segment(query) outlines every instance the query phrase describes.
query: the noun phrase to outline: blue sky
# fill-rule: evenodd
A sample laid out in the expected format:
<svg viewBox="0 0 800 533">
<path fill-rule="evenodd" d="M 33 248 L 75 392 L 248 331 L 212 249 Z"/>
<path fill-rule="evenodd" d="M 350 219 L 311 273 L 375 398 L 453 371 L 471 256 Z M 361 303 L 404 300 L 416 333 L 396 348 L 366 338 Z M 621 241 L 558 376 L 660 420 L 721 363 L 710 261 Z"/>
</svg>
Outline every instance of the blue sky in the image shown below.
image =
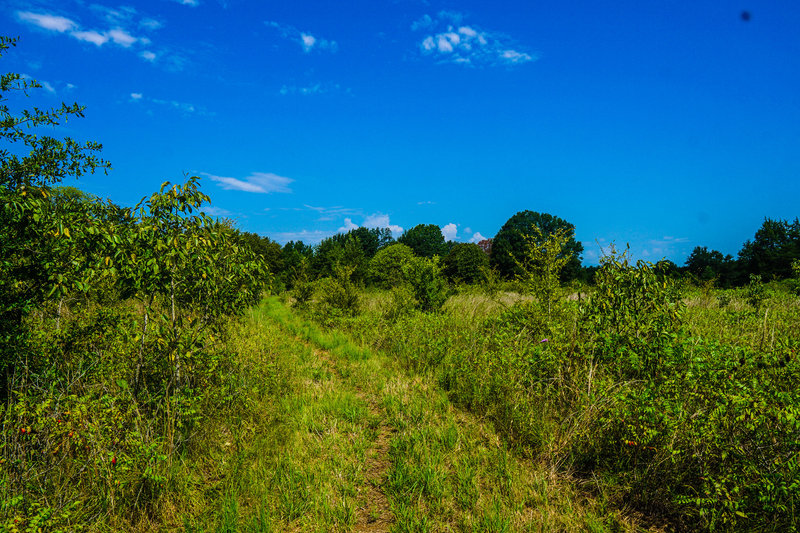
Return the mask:
<svg viewBox="0 0 800 533">
<path fill-rule="evenodd" d="M 208 212 L 237 219 L 239 227 L 283 242 L 300 239 L 310 243 L 358 225 L 387 226 L 398 232 L 421 223 L 437 224 L 449 238 L 464 242 L 493 236 L 513 213 L 526 209 L 554 214 L 572 222 L 586 249 L 584 263 L 596 264 L 600 247 L 630 243 L 634 256 L 654 261 L 666 257 L 680 264 L 698 244 L 735 255 L 766 218 L 793 218 L 800 214 L 800 6 L 795 0 L 614 1 L 351 1 L 157 0 L 123 3 L 85 0 L 6 1 L 0 17 L 4 34 L 21 37 L 17 47 L 1 59 L 3 72 L 21 72 L 45 84 L 28 102 L 41 106 L 77 101 L 86 106 L 86 119 L 72 120 L 55 133 L 102 142 L 113 171 L 80 179 L 75 186 L 129 206 L 167 181 L 182 181 L 184 175 L 200 175 L 213 203 Z"/>
</svg>

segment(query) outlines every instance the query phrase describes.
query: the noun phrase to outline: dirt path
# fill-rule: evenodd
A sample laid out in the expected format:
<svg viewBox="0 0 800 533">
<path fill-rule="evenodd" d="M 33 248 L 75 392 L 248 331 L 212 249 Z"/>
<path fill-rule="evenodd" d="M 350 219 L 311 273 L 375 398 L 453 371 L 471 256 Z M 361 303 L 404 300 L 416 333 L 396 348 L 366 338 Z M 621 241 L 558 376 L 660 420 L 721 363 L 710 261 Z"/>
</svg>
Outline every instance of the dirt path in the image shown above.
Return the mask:
<svg viewBox="0 0 800 533">
<path fill-rule="evenodd" d="M 379 399 L 375 394 L 368 392 L 362 384 L 354 382 L 349 372 L 344 370 L 342 366 L 351 366 L 351 363 L 342 360 L 327 350 L 315 347 L 305 340 L 299 340 L 312 348 L 315 357 L 326 365 L 329 370 L 343 386 L 344 390 L 352 390 L 355 395 L 367 405 L 372 423 L 377 426 L 375 430 L 375 437 L 371 445 L 365 452 L 363 466 L 366 482 L 364 486 L 358 487 L 359 505 L 356 515 L 356 521 L 353 531 L 360 533 L 375 533 L 388 532 L 395 521 L 389 500 L 383 487 L 391 464 L 388 453 L 390 439 L 397 429 L 386 423 L 386 411 L 381 407 Z"/>
<path fill-rule="evenodd" d="M 263 465 L 258 477 L 262 487 L 256 492 L 250 479 L 242 483 L 248 497 L 239 496 L 239 501 L 263 501 L 268 510 L 270 527 L 256 530 L 370 532 L 407 531 L 550 531 L 623 530 L 634 529 L 605 511 L 597 510 L 567 481 L 511 452 L 485 420 L 454 406 L 433 375 L 410 373 L 390 356 L 358 346 L 341 332 L 322 327 L 271 302 L 271 315 L 259 324 L 275 343 L 274 352 L 285 358 L 297 385 L 280 402 L 280 414 L 286 437 L 271 459 L 264 460 L 259 452 L 251 454 Z"/>
</svg>

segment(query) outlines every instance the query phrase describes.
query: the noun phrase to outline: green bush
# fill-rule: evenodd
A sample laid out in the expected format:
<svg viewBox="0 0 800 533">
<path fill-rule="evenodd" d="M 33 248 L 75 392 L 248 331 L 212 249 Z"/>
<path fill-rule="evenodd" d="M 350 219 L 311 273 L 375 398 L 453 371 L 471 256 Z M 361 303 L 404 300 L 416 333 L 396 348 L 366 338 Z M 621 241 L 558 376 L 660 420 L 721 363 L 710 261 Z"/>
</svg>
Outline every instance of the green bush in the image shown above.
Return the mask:
<svg viewBox="0 0 800 533">
<path fill-rule="evenodd" d="M 403 265 L 403 273 L 406 280 L 409 284 L 420 310 L 428 312 L 440 310 L 448 296 L 446 282 L 440 271 L 437 257 L 430 259 L 422 257 L 414 257 Z"/>
<path fill-rule="evenodd" d="M 414 254 L 411 248 L 404 244 L 397 243 L 379 250 L 369 263 L 368 272 L 369 278 L 372 283 L 381 288 L 388 289 L 402 285 L 405 281 L 403 270 L 403 266 L 414 258 Z"/>
</svg>

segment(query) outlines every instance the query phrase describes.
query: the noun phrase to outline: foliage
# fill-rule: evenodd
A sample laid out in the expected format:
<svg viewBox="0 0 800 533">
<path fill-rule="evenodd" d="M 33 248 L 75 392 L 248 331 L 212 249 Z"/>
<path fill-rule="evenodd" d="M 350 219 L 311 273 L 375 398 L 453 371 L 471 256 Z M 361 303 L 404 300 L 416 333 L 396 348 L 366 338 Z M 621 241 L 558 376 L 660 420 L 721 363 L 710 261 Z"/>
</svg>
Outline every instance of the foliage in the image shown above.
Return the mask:
<svg viewBox="0 0 800 533">
<path fill-rule="evenodd" d="M 750 274 L 750 282 L 746 288 L 746 301 L 754 308 L 757 313 L 761 310 L 764 303 L 768 296 L 764 283 L 763 283 L 761 275 Z"/>
<path fill-rule="evenodd" d="M 499 273 L 507 278 L 514 278 L 524 274 L 520 271 L 519 264 L 523 262 L 526 254 L 526 240 L 525 235 L 538 235 L 545 238 L 561 229 L 565 230 L 568 237 L 564 252 L 572 257 L 562 270 L 562 280 L 567 281 L 577 278 L 580 268 L 580 256 L 583 251 L 583 245 L 574 238 L 574 225 L 558 217 L 545 213 L 539 213 L 531 211 L 521 211 L 509 218 L 492 241 L 490 258 L 492 267 L 497 269 Z"/>
<path fill-rule="evenodd" d="M 484 278 L 484 272 L 489 266 L 488 256 L 484 252 L 477 244 L 471 243 L 459 243 L 454 245 L 448 254 L 442 259 L 442 271 L 446 277 L 452 281 L 471 284 L 481 282 Z"/>
<path fill-rule="evenodd" d="M 22 142 L 31 152 L 23 158 L 3 149 L 0 176 L 0 352 L 2 406 L 0 410 L 0 529 L 67 530 L 111 514 L 146 509 L 161 495 L 174 454 L 189 451 L 207 410 L 232 400 L 228 379 L 234 355 L 220 348 L 231 319 L 259 300 L 268 276 L 264 264 L 228 225 L 194 214 L 209 197 L 199 191 L 199 178 L 191 177 L 182 185 L 163 184 L 160 191 L 127 210 L 76 190 L 53 187 L 61 179 L 108 166 L 93 154 L 101 146 L 39 136 L 22 128 L 57 124 L 69 115 L 80 116 L 83 109 L 76 105 L 50 111 L 23 111 L 19 117 L 12 117 L 4 104 L 0 134 L 7 143 Z M 11 74 L 2 77 L 2 92 L 38 86 Z M 1 51 L 14 42 L 0 38 Z"/>
<path fill-rule="evenodd" d="M 423 257 L 414 257 L 402 266 L 404 277 L 409 284 L 420 310 L 427 312 L 440 310 L 447 297 L 447 290 L 446 283 L 440 269 L 437 256 L 431 259 Z"/>
<path fill-rule="evenodd" d="M 398 240 L 398 243 L 404 244 L 411 248 L 418 257 L 432 258 L 434 255 L 443 256 L 447 253 L 447 246 L 440 228 L 433 224 L 419 224 L 404 232 Z"/>
<path fill-rule="evenodd" d="M 735 281 L 737 267 L 736 263 L 731 255 L 724 255 L 720 252 L 715 250 L 710 250 L 706 247 L 696 246 L 687 259 L 685 264 L 686 270 L 701 282 L 717 280 L 720 287 L 730 287 Z"/>
<path fill-rule="evenodd" d="M 93 248 L 100 248 L 108 244 L 108 239 L 97 232 L 98 224 L 90 223 L 84 226 L 86 206 L 77 200 L 52 202 L 50 186 L 68 175 L 79 176 L 100 169 L 107 170 L 111 166 L 96 155 L 103 147 L 95 142 L 80 143 L 70 138 L 60 140 L 36 132 L 42 127 L 59 125 L 71 116 L 82 117 L 84 108 L 76 104 L 70 105 L 62 104 L 61 108 L 24 110 L 14 116 L 6 103 L 10 92 L 23 92 L 42 87 L 38 82 L 25 80 L 20 74 L 9 73 L 0 76 L 0 151 L 0 377 L 0 399 L 8 393 L 6 381 L 25 342 L 24 319 L 37 307 L 52 297 L 60 298 L 70 287 L 85 293 L 96 281 L 91 255 L 73 254 L 74 242 L 70 230 L 98 237 L 89 239 Z M 14 39 L 0 37 L 0 56 L 17 43 Z M 15 143 L 24 144 L 24 149 L 10 150 Z M 26 150 L 28 154 L 24 156 L 16 155 Z"/>
<path fill-rule="evenodd" d="M 518 262 L 517 266 L 523 286 L 535 295 L 541 308 L 549 318 L 552 313 L 552 308 L 558 301 L 559 276 L 562 270 L 572 259 L 571 253 L 567 250 L 569 238 L 569 231 L 565 228 L 561 228 L 545 237 L 537 226 L 532 226 L 532 234 L 523 236 L 525 241 L 524 254 L 522 260 Z"/>
<path fill-rule="evenodd" d="M 269 272 L 276 276 L 284 271 L 284 261 L 282 255 L 282 247 L 276 242 L 267 237 L 260 236 L 254 233 L 244 232 L 236 232 L 237 240 L 241 243 L 246 243 L 264 262 Z"/>
<path fill-rule="evenodd" d="M 739 259 L 742 269 L 742 281 L 746 282 L 748 274 L 762 275 L 766 279 L 783 279 L 792 277 L 792 261 L 800 258 L 800 219 L 796 218 L 793 222 L 765 218 L 761 227 L 756 233 L 753 240 L 746 241 L 739 253 Z"/>
<path fill-rule="evenodd" d="M 359 298 L 357 288 L 351 279 L 354 271 L 354 267 L 340 264 L 334 266 L 334 276 L 323 278 L 317 281 L 315 293 L 318 301 L 317 309 L 321 315 L 329 318 L 333 315 L 340 314 L 356 314 L 359 308 Z"/>
<path fill-rule="evenodd" d="M 348 233 L 333 235 L 332 241 L 343 244 L 350 239 L 356 239 L 366 259 L 368 260 L 375 256 L 378 251 L 392 244 L 394 241 L 390 228 L 373 228 L 359 227 L 346 232 Z"/>
<path fill-rule="evenodd" d="M 302 241 L 288 241 L 282 249 L 283 269 L 281 273 L 281 279 L 286 287 L 289 289 L 295 288 L 295 280 L 306 280 L 309 274 L 309 264 L 310 260 L 313 256 L 313 248 L 309 245 L 304 244 Z"/>
<path fill-rule="evenodd" d="M 414 255 L 413 250 L 404 244 L 396 243 L 389 246 L 381 250 L 370 260 L 368 269 L 370 282 L 381 288 L 389 289 L 400 286 L 405 280 L 403 270 L 404 265 L 413 259 Z"/>
<path fill-rule="evenodd" d="M 317 279 L 334 276 L 337 266 L 345 266 L 352 269 L 352 278 L 359 283 L 363 283 L 367 274 L 367 259 L 359 240 L 355 235 L 348 235 L 340 238 L 329 238 L 322 241 L 314 249 L 314 254 L 311 258 L 310 265 L 312 277 Z"/>
<path fill-rule="evenodd" d="M 613 251 L 601 259 L 601 267 L 596 274 L 596 289 L 584 311 L 582 325 L 588 336 L 587 348 L 591 356 L 603 361 L 614 361 L 614 367 L 622 378 L 628 379 L 657 374 L 664 364 L 669 364 L 677 358 L 678 335 L 682 322 L 683 305 L 680 293 L 674 281 L 657 271 L 650 263 L 638 261 L 635 266 L 630 265 L 625 254 L 619 254 Z"/>
</svg>

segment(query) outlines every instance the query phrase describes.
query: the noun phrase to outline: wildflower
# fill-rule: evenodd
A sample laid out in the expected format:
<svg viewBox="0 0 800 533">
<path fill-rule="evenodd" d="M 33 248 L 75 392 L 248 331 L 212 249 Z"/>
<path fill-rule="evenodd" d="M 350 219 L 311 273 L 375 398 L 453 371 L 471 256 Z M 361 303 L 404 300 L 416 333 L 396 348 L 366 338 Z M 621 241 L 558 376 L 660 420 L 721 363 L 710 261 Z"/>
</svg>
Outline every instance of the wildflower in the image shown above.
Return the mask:
<svg viewBox="0 0 800 533">
<path fill-rule="evenodd" d="M 547 338 L 545 338 L 539 341 L 540 345 L 542 343 L 548 342 L 550 340 Z"/>
</svg>

